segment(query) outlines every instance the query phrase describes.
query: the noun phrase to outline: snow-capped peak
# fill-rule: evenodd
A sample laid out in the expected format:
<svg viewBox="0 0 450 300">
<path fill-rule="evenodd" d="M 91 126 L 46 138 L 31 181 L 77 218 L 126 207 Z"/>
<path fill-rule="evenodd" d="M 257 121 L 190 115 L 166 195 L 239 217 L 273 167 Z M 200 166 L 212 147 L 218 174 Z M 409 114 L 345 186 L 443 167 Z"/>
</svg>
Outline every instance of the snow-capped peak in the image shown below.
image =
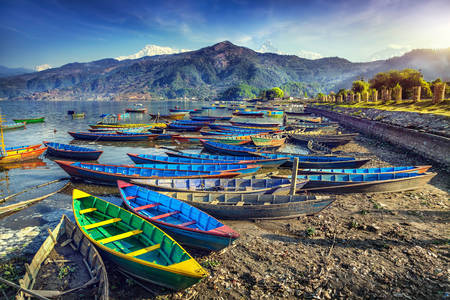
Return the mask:
<svg viewBox="0 0 450 300">
<path fill-rule="evenodd" d="M 146 45 L 143 49 L 134 54 L 127 56 L 120 56 L 116 58 L 117 60 L 136 59 L 146 56 L 162 55 L 169 54 L 175 54 L 189 51 L 191 50 L 183 49 L 176 49 L 168 47 L 161 46 L 155 45 Z"/>
</svg>

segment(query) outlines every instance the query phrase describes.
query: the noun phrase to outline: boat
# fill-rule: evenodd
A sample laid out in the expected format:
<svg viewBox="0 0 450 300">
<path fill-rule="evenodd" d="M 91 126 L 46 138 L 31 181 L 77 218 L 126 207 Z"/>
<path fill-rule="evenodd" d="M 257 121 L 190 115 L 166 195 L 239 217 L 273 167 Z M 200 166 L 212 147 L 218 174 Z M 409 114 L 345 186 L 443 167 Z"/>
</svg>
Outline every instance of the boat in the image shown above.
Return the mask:
<svg viewBox="0 0 450 300">
<path fill-rule="evenodd" d="M 266 146 L 279 147 L 285 144 L 286 138 L 276 137 L 271 137 L 265 138 L 267 137 L 250 136 L 251 140 L 255 146 L 262 147 Z"/>
<path fill-rule="evenodd" d="M 228 121 L 232 119 L 232 116 L 196 116 L 191 116 L 191 120 L 196 121 L 211 121 L 213 122 L 218 120 L 221 121 Z"/>
<path fill-rule="evenodd" d="M 25 268 L 25 274 L 23 278 L 19 280 L 20 287 L 29 290 L 42 297 L 51 298 L 63 298 L 69 296 L 84 298 L 90 297 L 103 300 L 109 300 L 109 283 L 105 266 L 101 256 L 93 244 L 80 230 L 75 224 L 71 222 L 67 216 L 63 215 L 59 223 L 44 241 L 32 260 Z M 57 274 L 49 278 L 38 276 L 41 274 L 48 275 L 64 268 L 70 269 L 75 273 L 70 274 L 71 279 L 61 277 Z M 29 299 L 29 295 L 22 290 L 16 295 L 16 299 L 20 300 Z M 61 290 L 54 286 L 59 286 Z M 56 256 L 58 260 L 53 259 Z"/>
<path fill-rule="evenodd" d="M 269 132 L 255 132 L 250 130 L 249 132 L 244 132 L 224 131 L 200 131 L 200 134 L 204 136 L 209 136 L 216 135 L 226 137 L 248 137 L 251 135 L 258 135 L 260 136 L 269 134 Z"/>
<path fill-rule="evenodd" d="M 170 152 L 166 152 L 167 155 L 172 158 L 179 158 L 200 160 L 203 162 L 211 162 L 220 163 L 224 161 L 227 161 L 235 163 L 242 163 L 257 164 L 263 167 L 274 168 L 281 166 L 290 161 L 291 158 L 287 156 L 283 158 L 283 157 L 270 158 L 266 157 L 250 156 L 229 156 L 197 154 L 185 153 L 184 152 L 178 153 Z"/>
<path fill-rule="evenodd" d="M 40 123 L 45 122 L 45 117 L 39 117 L 41 118 L 36 118 L 20 119 L 14 119 L 12 120 L 16 123 L 27 123 L 25 124 L 34 123 Z"/>
<path fill-rule="evenodd" d="M 331 205 L 337 199 L 333 196 L 295 195 L 272 195 L 266 194 L 260 195 L 256 194 L 205 194 L 174 192 L 163 192 L 164 194 L 190 204 L 220 219 L 233 219 L 237 220 L 256 219 L 284 219 L 316 214 Z"/>
<path fill-rule="evenodd" d="M 324 154 L 332 154 L 333 152 L 333 150 L 326 146 L 316 141 L 310 140 L 309 140 L 307 144 L 308 151 L 309 149 L 311 153 Z"/>
<path fill-rule="evenodd" d="M 168 130 L 177 131 L 189 131 L 191 132 L 198 131 L 204 126 L 202 125 L 184 125 L 174 124 L 172 123 L 167 126 Z"/>
<path fill-rule="evenodd" d="M 150 169 L 161 170 L 163 171 L 168 170 L 185 171 L 212 174 L 228 172 L 237 173 L 241 175 L 250 175 L 256 173 L 262 167 L 259 165 L 242 164 L 222 165 L 218 165 L 214 164 L 210 165 L 200 164 L 173 164 L 161 163 L 163 164 L 145 162 L 138 157 L 134 156 L 135 157 L 129 156 L 137 165 L 139 167 Z"/>
<path fill-rule="evenodd" d="M 161 114 L 157 113 L 159 114 L 149 114 L 152 119 L 158 119 L 175 120 L 181 120 L 185 117 L 186 113 L 177 113 L 165 114 Z"/>
<path fill-rule="evenodd" d="M 239 234 L 218 220 L 198 209 L 188 204 L 160 193 L 122 181 L 118 181 L 117 183 L 123 202 L 127 209 L 155 225 L 172 237 L 179 243 L 186 246 L 207 250 L 214 251 L 220 250 L 232 244 L 239 236 Z"/>
<path fill-rule="evenodd" d="M 359 168 L 368 162 L 371 159 L 355 159 L 354 157 L 342 156 L 305 156 L 296 154 L 279 152 L 281 153 L 276 154 L 266 153 L 260 153 L 263 157 L 270 158 L 289 157 L 289 161 L 282 166 L 288 167 L 292 167 L 294 159 L 297 158 L 299 159 L 298 167 L 305 169 L 326 169 L 337 168 L 341 169 L 354 168 Z"/>
<path fill-rule="evenodd" d="M 238 112 L 233 112 L 233 115 L 239 116 L 252 117 L 261 117 L 261 119 L 264 115 L 264 113 L 262 112 L 245 111 L 236 111 Z"/>
<path fill-rule="evenodd" d="M 26 124 L 27 123 L 23 122 L 21 123 L 9 123 L 1 124 L 0 127 L 3 131 L 8 130 L 18 129 L 21 128 L 25 128 Z"/>
<path fill-rule="evenodd" d="M 74 113 L 70 115 L 72 115 L 72 119 L 83 119 L 85 118 L 85 114 L 84 112 L 82 113 Z"/>
<path fill-rule="evenodd" d="M 92 129 L 103 128 L 111 129 L 113 128 L 116 130 L 124 128 L 126 129 L 133 128 L 166 128 L 168 124 L 162 123 L 152 123 L 148 124 L 142 123 L 136 123 L 134 124 L 101 124 L 89 125 Z"/>
<path fill-rule="evenodd" d="M 314 142 L 318 142 L 328 147 L 334 147 L 345 144 L 353 140 L 359 134 L 355 133 L 350 134 L 342 134 L 332 135 L 310 134 L 290 134 L 289 139 L 297 143 L 307 145 L 310 140 Z"/>
<path fill-rule="evenodd" d="M 281 125 L 278 123 L 259 123 L 241 122 L 231 121 L 230 123 L 235 126 L 244 127 L 256 127 L 265 128 L 269 127 L 270 128 L 274 127 L 278 127 Z"/>
<path fill-rule="evenodd" d="M 48 147 L 47 154 L 54 156 L 62 157 L 81 160 L 97 160 L 103 152 L 103 151 L 72 145 L 63 144 L 59 143 L 44 141 L 43 143 Z"/>
<path fill-rule="evenodd" d="M 234 178 L 232 179 L 132 179 L 131 182 L 140 185 L 149 187 L 153 190 L 162 191 L 191 192 L 198 193 L 236 194 L 286 194 L 290 191 L 291 183 L 290 179 L 252 179 Z M 297 181 L 296 188 L 298 189 L 302 188 L 306 183 L 306 181 Z"/>
<path fill-rule="evenodd" d="M 197 109 L 183 109 L 175 108 L 173 109 L 169 109 L 170 112 L 181 113 L 188 113 L 190 112 L 197 111 Z"/>
<path fill-rule="evenodd" d="M 83 234 L 99 249 L 102 256 L 116 264 L 123 271 L 137 278 L 175 290 L 185 289 L 209 275 L 176 241 L 153 224 L 134 214 L 113 204 L 74 188 L 73 195 L 73 210 L 76 222 Z"/>
<path fill-rule="evenodd" d="M 390 167 L 367 168 L 345 169 L 299 169 L 298 172 L 299 174 L 314 175 L 325 175 L 329 174 L 332 175 L 361 174 L 384 174 L 405 173 L 409 173 L 413 172 L 418 173 L 426 173 L 431 166 L 427 165 L 425 166 L 412 166 Z"/>
<path fill-rule="evenodd" d="M 394 173 L 372 174 L 357 174 L 335 175 L 298 175 L 297 178 L 301 180 L 308 180 L 308 183 L 298 192 L 317 193 L 367 193 L 390 192 L 398 192 L 422 188 L 427 183 L 437 174 L 427 172 L 425 173 Z M 291 176 L 285 176 L 275 175 L 276 178 L 287 178 Z"/>
<path fill-rule="evenodd" d="M 134 166 L 86 163 L 54 160 L 58 165 L 73 178 L 80 179 L 97 183 L 110 184 L 114 184 L 118 180 L 123 180 L 128 181 L 132 179 L 143 179 L 176 178 L 180 179 L 211 178 L 232 178 L 238 176 L 240 173 L 224 172 L 225 173 L 217 172 L 215 174 L 185 171 L 171 170 L 158 170 Z"/>
<path fill-rule="evenodd" d="M 200 141 L 206 150 L 210 152 L 228 155 L 245 156 L 260 156 L 258 151 L 255 149 L 247 147 L 233 145 L 229 145 L 216 142 L 201 140 Z"/>
<path fill-rule="evenodd" d="M 232 125 L 218 124 L 214 124 L 212 123 L 208 125 L 211 129 L 216 130 L 226 131 L 245 132 L 245 131 L 250 132 L 269 132 L 279 130 L 282 128 L 279 126 L 271 127 L 271 128 L 251 127 L 245 127 L 245 128 L 237 126 Z"/>
<path fill-rule="evenodd" d="M 6 152 L 9 153 L 17 153 L 17 151 L 27 151 L 40 148 L 43 145 L 41 144 L 37 144 L 33 145 L 25 145 L 10 147 L 5 147 Z"/>
<path fill-rule="evenodd" d="M 125 111 L 129 113 L 129 112 L 136 113 L 145 113 L 147 112 L 147 108 L 144 107 L 143 104 L 139 103 L 136 103 L 131 106 L 127 108 L 126 109 Z"/>
<path fill-rule="evenodd" d="M 155 134 L 147 133 L 104 133 L 82 132 L 67 132 L 75 139 L 87 140 L 102 141 L 146 141 L 153 140 L 156 136 Z"/>
<path fill-rule="evenodd" d="M 42 155 L 47 149 L 47 147 L 44 147 L 40 148 L 24 148 L 16 150 L 7 150 L 7 155 L 2 155 L 0 152 L 0 165 L 5 164 L 25 161 L 35 159 Z"/>
<path fill-rule="evenodd" d="M 186 120 L 178 120 L 173 122 L 170 124 L 182 125 L 199 126 L 208 126 L 208 125 L 213 122 L 210 120 L 204 121 Z"/>
</svg>

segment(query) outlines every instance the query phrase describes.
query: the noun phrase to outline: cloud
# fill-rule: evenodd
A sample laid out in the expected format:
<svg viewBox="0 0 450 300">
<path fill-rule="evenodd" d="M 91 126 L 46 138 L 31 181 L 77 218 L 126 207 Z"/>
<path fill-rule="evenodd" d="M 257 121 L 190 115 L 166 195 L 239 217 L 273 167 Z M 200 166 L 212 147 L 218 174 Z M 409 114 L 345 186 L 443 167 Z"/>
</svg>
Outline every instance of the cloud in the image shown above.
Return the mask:
<svg viewBox="0 0 450 300">
<path fill-rule="evenodd" d="M 161 46 L 155 45 L 146 45 L 143 49 L 134 54 L 126 56 L 120 56 L 116 58 L 117 60 L 136 59 L 146 56 L 163 55 L 171 54 L 175 54 L 190 51 L 192 50 L 184 49 L 176 49 L 168 47 Z"/>
<path fill-rule="evenodd" d="M 41 64 L 43 65 L 39 65 L 35 67 L 35 71 L 39 72 L 42 71 L 52 68 L 52 66 L 48 64 Z"/>
<path fill-rule="evenodd" d="M 412 50 L 413 49 L 411 46 L 407 45 L 390 44 L 385 48 L 374 53 L 367 58 L 367 61 L 371 61 L 388 59 L 393 57 L 396 56 L 400 56 Z"/>
<path fill-rule="evenodd" d="M 295 53 L 289 53 L 281 51 L 274 46 L 273 44 L 270 40 L 266 40 L 264 43 L 262 43 L 260 47 L 255 50 L 256 52 L 265 53 L 273 53 L 281 55 L 295 55 L 302 58 L 311 59 L 318 59 L 324 57 L 319 53 L 315 52 L 306 50 L 300 50 Z"/>
<path fill-rule="evenodd" d="M 318 59 L 323 58 L 323 57 L 320 53 L 304 50 L 299 50 L 295 55 L 302 58 L 313 59 L 311 60 Z"/>
</svg>

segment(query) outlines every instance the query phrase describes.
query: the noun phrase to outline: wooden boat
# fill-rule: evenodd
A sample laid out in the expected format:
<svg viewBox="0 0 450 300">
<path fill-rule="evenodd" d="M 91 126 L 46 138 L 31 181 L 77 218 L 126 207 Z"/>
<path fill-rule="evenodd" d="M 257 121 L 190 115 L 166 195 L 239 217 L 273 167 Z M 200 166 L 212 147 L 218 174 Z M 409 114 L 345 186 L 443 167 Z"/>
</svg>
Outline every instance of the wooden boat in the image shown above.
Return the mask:
<svg viewBox="0 0 450 300">
<path fill-rule="evenodd" d="M 25 128 L 26 123 L 25 122 L 21 123 L 17 123 L 18 122 L 14 123 L 9 123 L 1 124 L 0 127 L 3 131 L 8 130 L 10 130 L 22 128 L 22 129 Z"/>
<path fill-rule="evenodd" d="M 93 297 L 103 300 L 109 299 L 109 284 L 106 269 L 101 256 L 93 244 L 83 234 L 78 227 L 69 220 L 67 216 L 63 215 L 59 223 L 53 231 L 49 230 L 50 234 L 40 247 L 29 265 L 25 268 L 26 272 L 23 278 L 19 280 L 20 287 L 30 290 L 43 297 L 54 298 L 67 296 L 71 294 L 82 298 Z M 52 273 L 63 268 L 71 268 L 74 273 L 69 276 L 78 280 L 70 280 L 70 286 L 65 277 L 61 279 L 57 276 L 53 277 L 52 283 L 38 275 L 45 270 Z M 29 299 L 27 293 L 21 291 L 17 294 L 16 299 L 20 300 Z M 56 256 L 65 259 L 57 261 L 51 258 L 53 252 Z M 55 290 L 55 285 L 59 285 L 67 290 Z M 73 281 L 82 283 L 77 286 L 73 286 Z M 47 289 L 51 285 L 51 290 Z"/>
<path fill-rule="evenodd" d="M 207 250 L 216 251 L 231 245 L 239 236 L 239 234 L 213 217 L 190 205 L 176 199 L 151 190 L 122 181 L 117 182 L 124 204 L 129 210 L 157 226 L 167 234 L 174 238 L 177 242 L 183 245 Z"/>
<path fill-rule="evenodd" d="M 163 191 L 189 192 L 200 193 L 234 194 L 286 194 L 290 191 L 291 181 L 288 179 L 250 179 L 234 178 L 232 179 L 134 179 L 130 181 L 136 184 L 150 187 L 152 190 Z M 307 182 L 298 180 L 296 187 L 298 189 L 303 187 Z"/>
<path fill-rule="evenodd" d="M 137 127 L 144 128 L 166 128 L 168 124 L 162 123 L 152 123 L 148 124 L 136 123 L 134 124 L 103 124 L 89 125 L 90 127 L 94 129 L 99 128 L 109 128 L 107 129 L 113 128 L 117 130 L 123 128 L 139 128 Z"/>
<path fill-rule="evenodd" d="M 34 123 L 40 123 L 45 122 L 45 117 L 41 117 L 39 118 L 20 119 L 14 119 L 12 120 L 16 123 L 27 123 L 25 124 Z"/>
<path fill-rule="evenodd" d="M 330 148 L 316 141 L 310 140 L 309 140 L 307 144 L 308 151 L 309 149 L 311 153 L 324 154 L 332 154 L 333 152 Z"/>
<path fill-rule="evenodd" d="M 181 113 L 188 113 L 190 112 L 197 111 L 197 109 L 183 109 L 175 108 L 173 109 L 169 109 L 170 112 Z"/>
<path fill-rule="evenodd" d="M 411 190 L 421 188 L 433 178 L 437 173 L 395 173 L 373 174 L 358 174 L 336 175 L 298 175 L 298 179 L 305 180 L 310 180 L 299 192 L 324 193 L 367 193 L 372 192 L 376 193 L 381 192 L 397 192 Z M 277 175 L 276 178 L 284 178 L 290 176 L 281 176 Z"/>
<path fill-rule="evenodd" d="M 169 114 L 149 114 L 152 119 L 158 119 L 175 120 L 181 120 L 185 117 L 186 113 L 173 113 Z"/>
<path fill-rule="evenodd" d="M 97 160 L 103 152 L 103 151 L 72 145 L 44 141 L 43 143 L 48 147 L 47 154 L 54 156 L 62 157 L 81 160 Z"/>
<path fill-rule="evenodd" d="M 237 126 L 232 125 L 216 124 L 212 124 L 212 123 L 208 125 L 211 129 L 216 130 L 226 131 L 243 132 L 269 132 L 273 131 L 280 130 L 281 127 L 279 126 L 269 128 L 251 127 L 245 127 L 245 128 Z"/>
<path fill-rule="evenodd" d="M 369 159 L 355 159 L 354 157 L 334 156 L 305 156 L 296 154 L 288 153 L 281 153 L 276 154 L 264 153 L 260 154 L 267 158 L 289 157 L 289 160 L 282 166 L 288 167 L 292 167 L 294 159 L 297 158 L 299 159 L 299 168 L 308 169 L 328 169 L 337 168 L 341 169 L 354 168 L 359 168 L 369 161 Z"/>
<path fill-rule="evenodd" d="M 429 165 L 425 166 L 414 166 L 390 167 L 368 168 L 344 169 L 299 169 L 298 172 L 299 174 L 320 175 L 325 175 L 329 174 L 332 175 L 361 174 L 384 174 L 405 173 L 409 173 L 413 172 L 420 173 L 424 173 L 428 171 L 428 170 L 432 166 Z"/>
<path fill-rule="evenodd" d="M 265 194 L 261 195 L 245 194 L 206 194 L 173 192 L 162 192 L 166 195 L 181 200 L 194 206 L 220 219 L 284 219 L 316 214 L 326 208 L 334 202 L 336 198 L 332 197 L 308 195 L 273 195 Z"/>
<path fill-rule="evenodd" d="M 259 147 L 270 146 L 279 147 L 285 144 L 286 138 L 274 137 L 267 138 L 263 137 L 251 136 L 251 139 L 254 145 Z"/>
<path fill-rule="evenodd" d="M 263 167 L 273 168 L 278 167 L 290 161 L 290 157 L 282 157 L 272 158 L 257 156 L 256 157 L 250 156 L 231 156 L 209 155 L 199 154 L 183 153 L 179 153 L 167 152 L 166 154 L 170 157 L 174 158 L 174 157 L 178 158 L 191 159 L 199 160 L 203 162 L 210 162 L 221 163 L 225 161 L 236 163 L 242 163 L 257 164 Z"/>
<path fill-rule="evenodd" d="M 139 113 L 145 113 L 147 112 L 147 108 L 144 107 L 143 104 L 139 103 L 137 103 L 130 107 L 129 107 L 125 110 L 126 112 Z"/>
<path fill-rule="evenodd" d="M 140 217 L 115 205 L 81 191 L 74 189 L 73 194 L 73 211 L 78 226 L 83 233 L 100 251 L 103 256 L 116 264 L 119 268 L 133 276 L 171 289 L 178 290 L 187 288 L 209 275 L 176 241 L 157 227 Z"/>
<path fill-rule="evenodd" d="M 233 115 L 239 116 L 252 117 L 263 117 L 264 115 L 264 113 L 262 112 L 244 111 L 236 111 L 238 112 L 233 112 Z"/>
<path fill-rule="evenodd" d="M 7 147 L 4 149 L 8 152 L 6 153 L 13 153 L 11 154 L 18 153 L 17 151 L 27 151 L 40 148 L 43 145 L 41 144 L 37 144 L 33 145 L 24 145 L 11 147 Z"/>
<path fill-rule="evenodd" d="M 217 120 L 222 121 L 228 121 L 232 119 L 232 116 L 191 116 L 191 120 L 198 121 L 211 121 L 213 122 Z"/>
<path fill-rule="evenodd" d="M 199 126 L 208 126 L 208 125 L 213 122 L 209 120 L 205 121 L 201 121 L 187 120 L 178 120 L 173 122 L 170 124 L 182 125 Z"/>
<path fill-rule="evenodd" d="M 210 165 L 200 164 L 169 164 L 163 163 L 163 164 L 144 162 L 138 157 L 130 157 L 135 163 L 139 162 L 137 166 L 144 168 L 164 171 L 166 170 L 187 171 L 195 173 L 199 173 L 214 174 L 227 172 L 238 173 L 241 175 L 250 175 L 256 173 L 261 167 L 260 165 L 248 164 L 217 165 L 215 164 Z"/>
<path fill-rule="evenodd" d="M 172 170 L 158 170 L 134 166 L 111 165 L 103 164 L 86 163 L 67 161 L 63 161 L 55 160 L 56 163 L 73 178 L 96 182 L 96 183 L 113 184 L 118 180 L 128 181 L 132 179 L 148 179 L 171 178 L 185 179 L 206 178 L 232 178 L 238 176 L 239 173 L 228 172 L 212 174 L 196 172 Z"/>
<path fill-rule="evenodd" d="M 141 133 L 103 133 L 81 132 L 68 132 L 73 138 L 78 139 L 84 140 L 105 141 L 144 141 L 153 140 L 156 136 L 155 134 Z"/>
<path fill-rule="evenodd" d="M 42 147 L 44 148 L 31 148 L 15 150 L 9 150 L 7 151 L 7 155 L 4 155 L 0 154 L 0 165 L 5 164 L 19 162 L 35 159 L 42 155 L 47 149 L 47 147 Z"/>
<path fill-rule="evenodd" d="M 83 119 L 85 118 L 85 114 L 84 112 L 82 113 L 73 113 L 72 115 L 72 119 Z"/>
<path fill-rule="evenodd" d="M 278 127 L 281 125 L 278 123 L 259 123 L 241 122 L 231 121 L 230 123 L 235 126 L 244 127 L 250 127 L 267 128 Z"/>
<path fill-rule="evenodd" d="M 247 147 L 232 145 L 228 145 L 216 142 L 200 140 L 202 144 L 206 150 L 211 152 L 216 153 L 228 155 L 245 156 L 260 156 L 258 151 L 255 149 Z"/>
<path fill-rule="evenodd" d="M 318 142 L 325 145 L 329 147 L 334 147 L 345 144 L 353 140 L 359 134 L 356 133 L 352 134 L 345 134 L 331 135 L 299 134 L 293 134 L 289 135 L 289 139 L 297 143 L 306 145 L 311 140 L 315 142 Z"/>
<path fill-rule="evenodd" d="M 170 123 L 167 128 L 170 130 L 175 131 L 189 131 L 191 132 L 198 131 L 204 126 L 202 125 L 182 125 Z"/>
</svg>

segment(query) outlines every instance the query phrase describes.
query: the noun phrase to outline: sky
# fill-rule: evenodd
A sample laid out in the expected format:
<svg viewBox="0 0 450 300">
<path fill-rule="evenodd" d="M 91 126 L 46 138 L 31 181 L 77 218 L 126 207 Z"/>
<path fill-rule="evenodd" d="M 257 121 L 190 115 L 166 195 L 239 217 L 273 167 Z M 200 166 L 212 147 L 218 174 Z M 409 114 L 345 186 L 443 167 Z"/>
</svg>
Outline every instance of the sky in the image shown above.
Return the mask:
<svg viewBox="0 0 450 300">
<path fill-rule="evenodd" d="M 257 50 L 264 45 L 270 45 L 277 52 L 315 58 L 320 57 L 338 56 L 354 62 L 371 60 L 417 48 L 450 48 L 450 0 L 351 0 L 347 1 L 331 0 L 294 0 L 258 1 L 238 0 L 173 1 L 131 0 L 127 1 L 109 0 L 0 0 L 0 64 L 9 67 L 21 67 L 32 68 L 45 64 L 55 67 L 72 62 L 84 62 L 134 54 L 149 44 L 181 49 L 194 50 L 227 40 L 235 44 Z"/>
</svg>

